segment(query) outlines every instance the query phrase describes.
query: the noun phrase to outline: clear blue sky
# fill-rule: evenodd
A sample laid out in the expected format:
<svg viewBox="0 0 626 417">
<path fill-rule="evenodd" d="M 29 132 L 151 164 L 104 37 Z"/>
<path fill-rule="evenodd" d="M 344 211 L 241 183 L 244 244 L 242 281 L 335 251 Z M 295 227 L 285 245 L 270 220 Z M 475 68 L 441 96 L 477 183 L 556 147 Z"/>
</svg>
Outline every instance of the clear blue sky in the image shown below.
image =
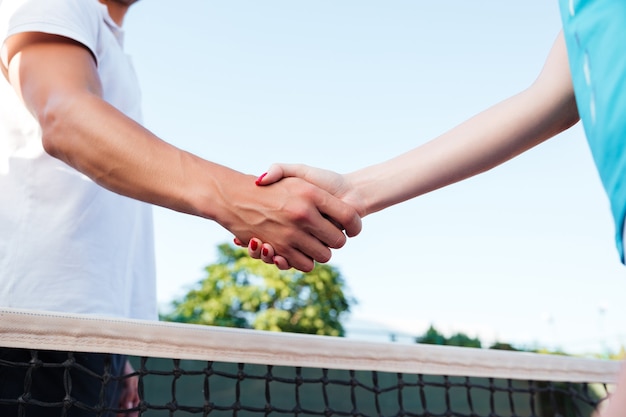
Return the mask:
<svg viewBox="0 0 626 417">
<path fill-rule="evenodd" d="M 133 7 L 126 21 L 128 52 L 133 56 L 144 94 L 146 125 L 165 140 L 208 159 L 253 174 L 260 174 L 273 162 L 300 162 L 345 172 L 392 157 L 434 137 L 489 106 L 527 87 L 535 78 L 561 25 L 556 0 L 498 1 L 426 0 L 205 1 L 142 0 Z M 559 346 L 570 352 L 583 352 L 626 343 L 626 271 L 616 255 L 608 206 L 588 151 L 580 124 L 567 132 L 488 173 L 365 218 L 363 232 L 334 254 L 331 263 L 342 271 L 352 295 L 359 301 L 350 318 L 353 329 L 378 325 L 409 334 L 421 334 L 430 323 L 447 332 L 460 331 L 483 338 L 528 345 Z M 203 267 L 216 260 L 216 246 L 233 238 L 217 224 L 158 208 L 155 212 L 159 301 L 166 304 L 203 277 Z"/>
</svg>

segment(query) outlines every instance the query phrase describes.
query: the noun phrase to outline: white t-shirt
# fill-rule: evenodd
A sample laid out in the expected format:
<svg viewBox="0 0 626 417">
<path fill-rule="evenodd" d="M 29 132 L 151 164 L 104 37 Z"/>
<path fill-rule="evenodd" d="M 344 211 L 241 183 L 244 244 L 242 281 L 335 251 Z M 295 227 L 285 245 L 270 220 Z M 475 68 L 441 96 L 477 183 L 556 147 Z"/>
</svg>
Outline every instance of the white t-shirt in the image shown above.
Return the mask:
<svg viewBox="0 0 626 417">
<path fill-rule="evenodd" d="M 51 157 L 43 150 L 38 123 L 25 108 L 5 78 L 0 75 L 0 245 L 0 306 L 145 319 L 156 319 L 156 300 L 152 208 L 147 204 L 118 195 L 101 187 L 82 174 L 60 161 Z M 111 19 L 105 6 L 96 0 L 0 0 L 0 45 L 12 34 L 23 32 L 44 32 L 71 38 L 86 46 L 96 58 L 105 100 L 133 119 L 141 122 L 140 91 L 130 59 L 123 51 L 123 31 Z"/>
</svg>

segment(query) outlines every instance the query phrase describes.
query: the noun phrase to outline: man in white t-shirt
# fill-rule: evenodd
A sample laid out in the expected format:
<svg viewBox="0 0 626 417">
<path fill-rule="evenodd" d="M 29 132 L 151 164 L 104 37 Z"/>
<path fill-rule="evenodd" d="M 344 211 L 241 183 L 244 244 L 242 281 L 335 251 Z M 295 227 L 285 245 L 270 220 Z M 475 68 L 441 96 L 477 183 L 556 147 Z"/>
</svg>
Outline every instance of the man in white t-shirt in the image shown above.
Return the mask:
<svg viewBox="0 0 626 417">
<path fill-rule="evenodd" d="M 0 306 L 147 319 L 156 319 L 151 203 L 216 221 L 246 244 L 253 235 L 273 244 L 298 270 L 312 270 L 313 261 L 327 262 L 332 248 L 342 247 L 347 238 L 335 224 L 340 224 L 351 237 L 360 231 L 360 219 L 354 209 L 324 191 L 296 178 L 270 187 L 255 187 L 255 177 L 243 174 L 175 148 L 141 126 L 140 95 L 131 62 L 123 50 L 122 22 L 129 7 L 137 0 L 0 0 L 0 151 L 0 192 L 4 202 L 0 206 Z M 0 399 L 4 387 L 12 387 L 8 374 L 0 368 Z"/>
</svg>

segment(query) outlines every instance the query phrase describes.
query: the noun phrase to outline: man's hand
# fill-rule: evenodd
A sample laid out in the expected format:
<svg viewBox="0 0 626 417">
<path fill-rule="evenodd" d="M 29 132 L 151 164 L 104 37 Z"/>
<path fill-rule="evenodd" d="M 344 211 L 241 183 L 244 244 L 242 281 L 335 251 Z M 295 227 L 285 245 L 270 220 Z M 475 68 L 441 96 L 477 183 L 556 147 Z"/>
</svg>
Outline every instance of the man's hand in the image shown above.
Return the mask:
<svg viewBox="0 0 626 417">
<path fill-rule="evenodd" d="M 294 268 L 307 272 L 313 269 L 315 261 L 323 263 L 327 262 L 331 256 L 330 248 L 340 248 L 347 242 L 343 230 L 349 236 L 356 236 L 361 231 L 361 220 L 355 209 L 331 194 L 299 178 L 288 178 L 265 187 L 256 187 L 253 177 L 245 176 L 234 181 L 234 175 L 228 186 L 220 187 L 218 205 L 227 208 L 216 216 L 216 220 L 236 236 L 242 245 L 247 245 L 252 238 L 257 238 L 272 245 Z"/>
<path fill-rule="evenodd" d="M 623 417 L 626 409 L 626 362 L 622 364 L 622 368 L 618 377 L 617 384 L 615 391 L 610 394 L 607 400 L 602 402 L 592 417 Z"/>
<path fill-rule="evenodd" d="M 273 164 L 268 171 L 256 180 L 256 185 L 261 186 L 277 185 L 289 178 L 295 177 L 321 188 L 355 209 L 359 216 L 364 215 L 364 209 L 358 209 L 364 206 L 364 199 L 357 193 L 347 177 L 332 171 L 316 168 L 300 164 Z M 267 263 L 274 263 L 279 269 L 284 270 L 288 269 L 294 265 L 285 257 L 283 252 L 269 241 L 255 235 L 248 243 L 248 250 L 251 257 L 262 260 Z M 235 243 L 241 246 L 247 246 L 241 239 L 236 238 Z M 347 235 L 351 237 L 356 235 L 353 231 L 346 229 Z M 344 224 L 334 217 L 328 216 L 337 224 Z"/>
<path fill-rule="evenodd" d="M 123 410 L 129 410 L 138 407 L 140 400 L 138 393 L 138 378 L 136 375 L 128 376 L 134 373 L 135 371 L 129 361 L 127 360 L 125 364 L 123 375 L 125 376 L 122 382 L 122 386 L 119 404 L 119 408 Z M 118 413 L 118 417 L 139 417 L 139 411 L 133 411 L 131 412 Z"/>
</svg>

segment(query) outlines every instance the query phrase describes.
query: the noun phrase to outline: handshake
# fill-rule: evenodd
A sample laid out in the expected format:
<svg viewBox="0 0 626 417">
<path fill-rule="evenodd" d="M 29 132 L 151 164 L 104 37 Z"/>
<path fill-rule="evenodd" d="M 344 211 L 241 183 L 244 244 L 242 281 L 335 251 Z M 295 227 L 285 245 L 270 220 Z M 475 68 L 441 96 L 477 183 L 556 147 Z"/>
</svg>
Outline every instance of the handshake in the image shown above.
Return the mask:
<svg viewBox="0 0 626 417">
<path fill-rule="evenodd" d="M 357 188 L 349 175 L 342 175 L 332 171 L 312 167 L 300 164 L 273 164 L 269 170 L 255 181 L 256 186 L 269 187 L 282 180 L 295 177 L 325 191 L 323 199 L 312 199 L 311 204 L 316 206 L 314 210 L 304 210 L 301 221 L 303 228 L 308 231 L 311 238 L 294 248 L 291 256 L 281 253 L 275 249 L 271 242 L 264 242 L 258 237 L 253 237 L 246 242 L 242 239 L 235 237 L 234 241 L 238 246 L 247 247 L 250 256 L 270 264 L 275 264 L 280 270 L 286 270 L 293 267 L 304 272 L 312 270 L 315 261 L 323 263 L 328 262 L 331 256 L 330 249 L 337 249 L 343 247 L 347 241 L 347 237 L 353 237 L 359 234 L 361 230 L 361 218 L 369 214 L 365 199 Z M 317 216 L 315 210 L 319 212 Z"/>
<path fill-rule="evenodd" d="M 327 262 L 331 255 L 330 249 L 343 247 L 348 237 L 356 236 L 361 230 L 361 217 L 487 171 L 521 154 L 576 124 L 580 118 L 572 84 L 564 36 L 562 31 L 555 41 L 543 69 L 534 83 L 521 92 L 486 109 L 441 135 L 389 160 L 344 175 L 303 165 L 275 164 L 255 182 L 260 187 L 250 188 L 247 177 L 242 187 L 248 192 L 235 195 L 245 200 L 253 192 L 257 201 L 275 199 L 269 210 L 253 204 L 237 205 L 235 213 L 225 213 L 235 217 L 240 228 L 235 231 L 230 217 L 221 223 L 236 236 L 235 242 L 241 246 L 247 246 L 251 256 L 276 265 L 280 269 L 294 268 L 304 271 L 312 270 L 313 261 Z M 221 201 L 239 201 L 228 198 Z M 224 190 L 227 196 L 234 194 Z"/>
</svg>

